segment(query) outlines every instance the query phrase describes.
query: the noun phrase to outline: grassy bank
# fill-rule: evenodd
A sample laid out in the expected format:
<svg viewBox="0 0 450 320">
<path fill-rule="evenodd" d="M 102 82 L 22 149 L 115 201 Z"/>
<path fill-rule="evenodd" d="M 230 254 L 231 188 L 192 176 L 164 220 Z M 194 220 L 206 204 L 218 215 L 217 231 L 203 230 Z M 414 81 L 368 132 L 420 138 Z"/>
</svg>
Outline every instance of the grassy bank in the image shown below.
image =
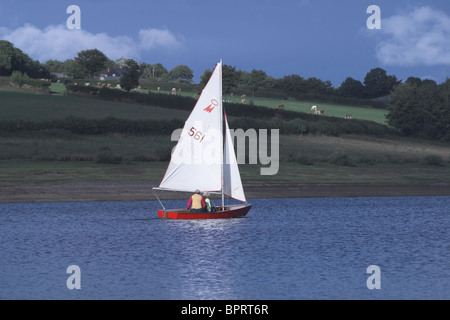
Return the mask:
<svg viewBox="0 0 450 320">
<path fill-rule="evenodd" d="M 422 164 L 390 164 L 360 165 L 355 167 L 339 166 L 328 163 L 317 163 L 312 166 L 288 162 L 281 162 L 278 174 L 271 176 L 260 176 L 260 165 L 240 165 L 242 179 L 244 185 L 285 184 L 408 184 L 431 183 L 449 183 L 450 166 L 439 167 Z M 108 182 L 118 184 L 122 182 L 144 182 L 154 186 L 159 184 L 167 168 L 167 162 L 131 162 L 119 164 L 105 164 L 89 162 L 10 160 L 0 160 L 0 186 L 12 185 L 57 184 L 80 182 Z"/>
<path fill-rule="evenodd" d="M 95 135 L 79 135 L 60 131 L 35 134 L 5 135 L 0 140 L 0 159 L 16 159 L 62 161 L 101 161 L 105 152 L 109 152 L 112 162 L 146 161 L 144 162 L 167 161 L 170 157 L 170 152 L 176 142 L 171 141 L 170 135 L 131 135 L 117 134 Z M 450 160 L 450 149 L 447 144 L 443 143 L 400 138 L 381 138 L 353 135 L 335 137 L 316 135 L 282 135 L 279 140 L 279 156 L 281 161 L 303 164 L 312 164 L 324 162 L 331 162 L 340 156 L 347 158 L 347 163 L 336 163 L 345 166 L 355 166 L 361 164 L 392 163 L 393 164 L 412 163 L 420 164 L 433 156 L 440 160 L 440 165 L 447 165 Z"/>
<path fill-rule="evenodd" d="M 310 166 L 281 162 L 278 174 L 273 176 L 261 176 L 257 165 L 241 165 L 241 172 L 243 183 L 248 198 L 307 197 L 376 196 L 450 195 L 450 186 L 448 178 L 450 174 L 450 166 L 436 167 L 426 165 L 404 164 L 382 164 L 351 167 L 340 167 L 327 163 L 321 163 Z M 1 160 L 0 165 L 0 202 L 37 202 L 60 201 L 108 201 L 131 200 L 156 200 L 151 188 L 158 185 L 167 167 L 167 162 L 156 162 L 148 163 L 142 162 L 124 163 L 116 165 L 87 162 L 78 162 L 11 160 Z M 158 194 L 163 199 L 185 199 L 188 195 L 181 193 L 166 193 Z"/>
<path fill-rule="evenodd" d="M 289 136 L 283 136 L 280 142 L 281 158 L 285 160 L 299 162 L 310 160 L 314 162 L 328 162 L 332 161 L 339 155 L 346 155 L 349 161 L 348 165 L 387 163 L 397 164 L 406 163 L 422 163 L 427 161 L 427 159 L 434 156 L 441 159 L 441 164 L 446 166 L 450 161 L 450 148 L 448 143 L 437 142 L 397 137 L 386 138 L 382 138 L 354 135 L 345 135 L 338 137 L 314 135 L 291 135 Z"/>
<path fill-rule="evenodd" d="M 72 135 L 68 137 L 28 136 L 3 137 L 0 141 L 1 158 L 0 163 L 0 175 L 1 201 L 32 201 L 36 198 L 45 201 L 70 200 L 74 191 L 78 190 L 76 199 L 101 199 L 106 200 L 151 199 L 151 188 L 159 184 L 167 168 L 170 149 L 167 145 L 168 136 L 103 135 L 98 136 Z M 441 194 L 449 189 L 450 173 L 450 149 L 446 144 L 400 139 L 385 139 L 357 136 L 333 137 L 307 135 L 303 136 L 280 136 L 280 161 L 278 173 L 270 176 L 261 175 L 262 163 L 239 165 L 244 186 L 254 197 L 301 196 L 305 194 L 315 196 L 310 186 L 314 186 L 322 197 L 342 194 L 341 187 L 350 188 L 349 195 L 360 194 L 362 186 L 373 186 L 373 190 L 365 191 L 364 195 L 383 194 L 385 186 L 400 187 L 416 186 L 415 195 L 424 192 Z M 393 194 L 412 194 L 394 189 Z M 330 190 L 325 184 L 341 186 Z M 296 189 L 298 185 L 308 185 L 303 190 Z"/>
</svg>

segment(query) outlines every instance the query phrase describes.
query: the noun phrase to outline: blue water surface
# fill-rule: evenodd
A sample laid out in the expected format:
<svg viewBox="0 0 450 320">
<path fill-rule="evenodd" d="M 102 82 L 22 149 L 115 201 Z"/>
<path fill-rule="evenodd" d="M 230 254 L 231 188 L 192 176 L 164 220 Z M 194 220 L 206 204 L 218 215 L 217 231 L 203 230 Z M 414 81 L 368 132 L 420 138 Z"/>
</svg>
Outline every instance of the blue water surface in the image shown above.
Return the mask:
<svg viewBox="0 0 450 320">
<path fill-rule="evenodd" d="M 81 202 L 0 204 L 0 299 L 258 299 L 277 300 L 300 299 L 450 299 L 450 197 L 383 197 L 374 198 L 266 199 L 252 199 L 253 208 L 245 218 L 222 220 L 163 220 L 157 218 L 158 202 Z M 81 289 L 69 289 L 66 283 L 71 274 L 66 272 L 69 265 L 78 265 Z M 376 280 L 381 289 L 369 289 L 366 282 L 373 275 L 366 270 L 371 265 L 377 265 L 380 271 Z M 165 201 L 165 207 L 182 207 L 186 201 Z"/>
</svg>

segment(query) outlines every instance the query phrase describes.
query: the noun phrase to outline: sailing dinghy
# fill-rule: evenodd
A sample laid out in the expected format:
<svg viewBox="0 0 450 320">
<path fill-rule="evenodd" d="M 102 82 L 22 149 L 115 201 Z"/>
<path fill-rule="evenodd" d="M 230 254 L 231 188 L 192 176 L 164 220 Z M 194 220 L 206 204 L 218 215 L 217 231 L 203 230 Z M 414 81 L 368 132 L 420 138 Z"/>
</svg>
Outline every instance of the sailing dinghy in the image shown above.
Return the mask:
<svg viewBox="0 0 450 320">
<path fill-rule="evenodd" d="M 186 121 L 178 142 L 173 151 L 169 165 L 162 181 L 154 190 L 161 190 L 193 193 L 196 190 L 221 195 L 222 203 L 218 206 L 213 206 L 212 212 L 192 213 L 184 208 L 180 209 L 166 209 L 159 201 L 164 210 L 158 210 L 159 218 L 180 219 L 218 219 L 242 217 L 246 215 L 252 206 L 247 203 L 243 188 L 229 127 L 222 105 L 222 60 L 216 66 L 207 84 L 203 90 L 192 112 Z M 228 205 L 224 204 L 225 195 L 241 202 L 243 204 Z"/>
</svg>

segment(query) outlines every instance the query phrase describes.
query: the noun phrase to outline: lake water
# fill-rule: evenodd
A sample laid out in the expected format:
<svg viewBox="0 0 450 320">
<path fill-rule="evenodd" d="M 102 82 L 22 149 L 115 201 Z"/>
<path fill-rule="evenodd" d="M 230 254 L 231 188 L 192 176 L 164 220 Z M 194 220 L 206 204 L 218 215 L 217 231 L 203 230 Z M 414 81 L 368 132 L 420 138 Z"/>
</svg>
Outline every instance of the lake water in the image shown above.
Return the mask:
<svg viewBox="0 0 450 320">
<path fill-rule="evenodd" d="M 253 207 L 246 218 L 226 220 L 162 220 L 156 218 L 157 202 L 87 202 L 0 204 L 0 299 L 219 299 L 224 300 L 355 299 L 450 299 L 450 197 L 393 197 L 387 198 L 258 199 L 252 199 Z M 73 275 L 66 272 L 69 265 L 78 265 L 81 289 L 67 289 L 66 280 Z M 183 206 L 186 201 L 165 201 L 165 207 Z M 380 284 L 380 289 L 368 289 L 368 278 L 377 276 L 369 282 Z M 379 266 L 379 272 L 367 273 L 367 268 L 372 265 Z"/>
</svg>

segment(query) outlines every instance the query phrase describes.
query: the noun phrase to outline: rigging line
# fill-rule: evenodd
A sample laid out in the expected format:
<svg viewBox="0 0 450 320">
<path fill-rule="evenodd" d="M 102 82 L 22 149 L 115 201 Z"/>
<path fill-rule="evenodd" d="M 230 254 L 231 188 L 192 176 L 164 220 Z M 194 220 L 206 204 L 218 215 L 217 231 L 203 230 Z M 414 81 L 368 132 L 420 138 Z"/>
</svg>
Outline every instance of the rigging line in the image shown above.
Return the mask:
<svg viewBox="0 0 450 320">
<path fill-rule="evenodd" d="M 155 188 L 153 188 L 152 191 L 160 204 L 163 209 L 166 210 L 166 209 L 160 200 L 156 193 Z"/>
</svg>

